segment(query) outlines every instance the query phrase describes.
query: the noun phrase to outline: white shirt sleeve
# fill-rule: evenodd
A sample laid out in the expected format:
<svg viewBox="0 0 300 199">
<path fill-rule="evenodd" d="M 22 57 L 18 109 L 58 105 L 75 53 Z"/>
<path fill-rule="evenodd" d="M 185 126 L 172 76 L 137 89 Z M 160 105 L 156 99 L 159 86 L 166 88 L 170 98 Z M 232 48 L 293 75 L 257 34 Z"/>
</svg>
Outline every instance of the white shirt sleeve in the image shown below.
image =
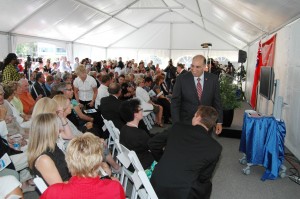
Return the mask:
<svg viewBox="0 0 300 199">
<path fill-rule="evenodd" d="M 1 183 L 0 190 L 0 198 L 4 198 L 11 192 L 16 188 L 19 187 L 21 187 L 21 183 L 13 176 L 10 175 L 6 176 L 0 177 L 0 185 Z"/>
<path fill-rule="evenodd" d="M 1 121 L 0 124 L 0 136 L 5 139 L 7 140 L 7 136 L 8 132 L 7 127 L 5 121 Z"/>
</svg>

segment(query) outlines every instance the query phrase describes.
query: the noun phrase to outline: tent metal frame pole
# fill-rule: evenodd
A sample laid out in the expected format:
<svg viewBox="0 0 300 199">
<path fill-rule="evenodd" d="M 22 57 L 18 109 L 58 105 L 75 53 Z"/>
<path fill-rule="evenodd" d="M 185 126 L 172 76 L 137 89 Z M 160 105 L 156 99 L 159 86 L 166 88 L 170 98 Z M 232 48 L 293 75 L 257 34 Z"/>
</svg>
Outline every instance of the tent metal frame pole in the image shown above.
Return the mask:
<svg viewBox="0 0 300 199">
<path fill-rule="evenodd" d="M 43 5 L 39 8 L 24 19 L 22 20 L 10 30 L 8 31 L 11 32 L 12 32 L 18 27 L 22 24 L 24 23 L 29 19 L 35 15 L 40 12 L 45 8 L 46 8 L 50 5 L 54 3 L 54 2 L 58 0 L 52 0 Z"/>
<path fill-rule="evenodd" d="M 186 19 L 189 20 L 194 24 L 203 30 L 204 30 L 213 35 L 224 42 L 236 49 L 238 50 L 238 48 L 227 41 L 220 37 L 214 33 L 206 29 L 205 29 L 198 24 L 193 21 L 191 21 L 191 20 L 187 18 L 183 15 L 181 13 L 177 13 Z"/>
<path fill-rule="evenodd" d="M 261 35 L 254 40 L 250 43 L 249 44 L 250 46 L 257 42 L 258 41 L 266 37 L 279 31 L 279 30 L 300 19 L 300 14 L 298 15 L 282 25 L 280 27 L 276 28 L 269 32 L 262 35 Z"/>
<path fill-rule="evenodd" d="M 196 2 L 198 7 L 201 18 L 202 19 L 203 27 L 206 29 L 203 17 L 200 5 L 198 0 Z"/>
<path fill-rule="evenodd" d="M 42 37 L 36 36 L 27 35 L 14 33 L 9 33 L 13 36 L 17 36 L 31 38 L 37 39 L 41 39 L 50 41 L 61 42 L 65 43 L 69 42 L 73 42 L 72 41 L 64 40 L 55 39 Z"/>
<path fill-rule="evenodd" d="M 200 15 L 193 10 L 187 7 L 185 7 L 187 10 L 200 17 L 203 21 L 205 20 L 218 27 L 219 26 L 215 24 L 215 23 Z M 246 44 L 248 44 L 248 42 L 236 35 L 224 29 L 224 31 L 222 28 L 222 32 L 223 31 L 239 40 Z M 179 14 L 188 20 L 190 21 L 192 20 L 187 18 L 179 12 L 177 11 L 173 11 Z M 183 4 L 177 1 L 177 0 L 173 0 L 177 3 L 181 5 L 183 5 Z M 201 27 L 205 30 L 208 31 L 205 27 Z M 195 23 L 197 22 L 192 21 Z M 209 32 L 211 33 L 210 30 Z"/>
<path fill-rule="evenodd" d="M 255 27 L 257 29 L 262 32 L 267 33 L 267 32 L 259 27 L 258 26 L 247 19 L 243 17 L 235 12 L 232 11 L 220 3 L 216 2 L 215 0 L 211 0 L 212 3 L 219 7 L 220 7 L 228 12 L 232 14 L 243 21 L 244 22 L 250 25 Z"/>
<path fill-rule="evenodd" d="M 165 7 L 135 7 L 127 8 L 131 10 L 136 9 L 149 9 L 147 10 L 152 9 L 184 9 L 184 7 L 182 6 L 174 6 L 170 7 L 169 6 Z"/>
<path fill-rule="evenodd" d="M 9 53 L 12 52 L 12 36 L 9 32 L 8 34 L 8 39 L 7 37 L 8 41 L 8 45 L 7 48 Z"/>
<path fill-rule="evenodd" d="M 172 46 L 173 34 L 172 33 L 173 25 L 174 24 L 170 23 L 170 35 L 169 39 L 170 37 L 169 42 L 170 42 L 169 45 L 170 46 L 169 51 L 169 57 L 171 60 L 171 52 Z"/>
<path fill-rule="evenodd" d="M 156 19 L 163 15 L 167 13 L 169 13 L 169 11 L 165 11 L 167 12 L 164 12 L 158 15 L 149 21 L 145 23 L 139 27 L 137 29 L 130 32 L 119 39 L 115 41 L 106 47 L 109 48 L 113 45 L 125 38 L 130 35 L 142 28 Z"/>
<path fill-rule="evenodd" d="M 172 55 L 171 48 L 172 50 L 172 43 L 173 37 L 172 39 L 173 35 L 172 32 L 173 26 L 172 22 L 170 23 L 169 21 L 170 27 L 169 25 L 170 29 L 169 44 L 169 59 L 171 59 Z M 170 8 L 164 0 L 162 0 L 163 4 L 166 6 L 170 13 L 174 12 L 173 11 L 172 8 Z M 179 9 L 184 9 L 184 6 L 183 6 Z"/>
<path fill-rule="evenodd" d="M 103 24 L 107 22 L 113 18 L 122 22 L 132 27 L 137 29 L 139 27 L 136 27 L 116 17 L 119 14 L 130 7 L 131 6 L 138 2 L 140 0 L 137 0 L 133 2 L 119 11 L 113 15 L 111 15 L 98 9 L 83 2 L 79 0 L 73 0 L 85 6 L 95 10 L 108 16 L 110 17 L 108 18 L 102 22 L 101 22 L 95 26 L 85 32 L 78 37 L 73 40 L 74 41 L 75 41 L 92 31 L 99 27 Z"/>
<path fill-rule="evenodd" d="M 106 15 L 110 17 L 110 18 L 114 18 L 126 24 L 135 28 L 137 28 L 131 24 L 128 24 L 130 23 L 124 21 L 124 20 L 117 18 L 116 15 L 120 14 L 122 12 L 127 9 L 129 9 L 127 8 L 133 5 L 140 0 L 137 0 L 134 2 L 130 4 L 113 15 L 110 14 L 96 8 L 90 5 L 85 3 L 80 0 L 73 0 L 80 4 L 90 8 L 96 11 Z"/>
</svg>

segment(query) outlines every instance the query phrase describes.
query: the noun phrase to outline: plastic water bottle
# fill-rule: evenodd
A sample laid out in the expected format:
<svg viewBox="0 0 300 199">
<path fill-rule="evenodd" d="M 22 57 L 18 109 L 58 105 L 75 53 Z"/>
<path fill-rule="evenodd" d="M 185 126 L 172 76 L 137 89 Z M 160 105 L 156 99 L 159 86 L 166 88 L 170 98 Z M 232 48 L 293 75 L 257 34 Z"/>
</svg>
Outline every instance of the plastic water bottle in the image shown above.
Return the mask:
<svg viewBox="0 0 300 199">
<path fill-rule="evenodd" d="M 13 138 L 13 142 L 14 140 L 13 144 L 13 148 L 16 150 L 20 150 L 21 147 L 20 142 L 20 138 Z"/>
</svg>

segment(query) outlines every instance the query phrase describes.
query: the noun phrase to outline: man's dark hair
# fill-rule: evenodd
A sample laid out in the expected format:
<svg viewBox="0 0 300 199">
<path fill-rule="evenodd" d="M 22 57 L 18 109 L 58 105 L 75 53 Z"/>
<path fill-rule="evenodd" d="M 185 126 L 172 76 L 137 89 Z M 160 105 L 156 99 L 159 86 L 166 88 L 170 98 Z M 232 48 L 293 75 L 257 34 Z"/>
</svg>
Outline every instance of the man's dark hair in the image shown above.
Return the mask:
<svg viewBox="0 0 300 199">
<path fill-rule="evenodd" d="M 214 126 L 215 126 L 218 116 L 218 113 L 215 108 L 214 108 L 210 106 L 202 106 L 202 105 L 198 107 L 197 114 L 201 116 L 201 120 L 200 122 L 204 125 L 209 129 L 210 129 Z"/>
<path fill-rule="evenodd" d="M 108 88 L 108 90 L 109 94 L 113 95 L 118 93 L 119 92 L 121 88 L 119 84 L 117 83 L 111 83 Z"/>
<path fill-rule="evenodd" d="M 101 81 L 103 83 L 105 83 L 111 80 L 111 76 L 107 74 L 105 75 L 103 75 Z"/>
<path fill-rule="evenodd" d="M 179 64 L 178 62 L 177 67 L 181 67 L 179 68 L 184 69 L 184 65 L 180 63 Z"/>
<path fill-rule="evenodd" d="M 122 118 L 125 122 L 129 122 L 133 120 L 134 118 L 134 113 L 137 113 L 140 105 L 140 101 L 137 99 L 129 99 L 131 100 L 124 101 L 121 103 L 120 110 L 120 114 Z"/>
<path fill-rule="evenodd" d="M 150 77 L 146 77 L 145 80 L 145 82 L 153 82 L 153 79 Z"/>
<path fill-rule="evenodd" d="M 43 73 L 41 72 L 37 72 L 36 77 L 35 78 L 36 82 L 42 77 Z"/>
<path fill-rule="evenodd" d="M 125 76 L 126 75 L 122 74 L 118 76 L 120 77 L 118 78 L 122 77 L 125 78 Z"/>
</svg>

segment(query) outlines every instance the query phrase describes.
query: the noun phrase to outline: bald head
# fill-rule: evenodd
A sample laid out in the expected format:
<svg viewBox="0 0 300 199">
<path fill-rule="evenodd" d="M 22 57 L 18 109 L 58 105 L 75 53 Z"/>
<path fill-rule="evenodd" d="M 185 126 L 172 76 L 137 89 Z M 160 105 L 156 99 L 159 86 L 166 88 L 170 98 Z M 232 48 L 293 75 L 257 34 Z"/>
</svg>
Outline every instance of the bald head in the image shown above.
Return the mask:
<svg viewBox="0 0 300 199">
<path fill-rule="evenodd" d="M 119 93 L 121 89 L 120 85 L 117 83 L 112 83 L 110 84 L 109 85 L 108 90 L 109 94 L 114 95 L 120 94 Z"/>
<path fill-rule="evenodd" d="M 203 73 L 204 69 L 206 65 L 206 60 L 204 56 L 202 55 L 197 55 L 193 57 L 191 68 L 191 71 L 194 77 L 200 77 Z"/>
</svg>

